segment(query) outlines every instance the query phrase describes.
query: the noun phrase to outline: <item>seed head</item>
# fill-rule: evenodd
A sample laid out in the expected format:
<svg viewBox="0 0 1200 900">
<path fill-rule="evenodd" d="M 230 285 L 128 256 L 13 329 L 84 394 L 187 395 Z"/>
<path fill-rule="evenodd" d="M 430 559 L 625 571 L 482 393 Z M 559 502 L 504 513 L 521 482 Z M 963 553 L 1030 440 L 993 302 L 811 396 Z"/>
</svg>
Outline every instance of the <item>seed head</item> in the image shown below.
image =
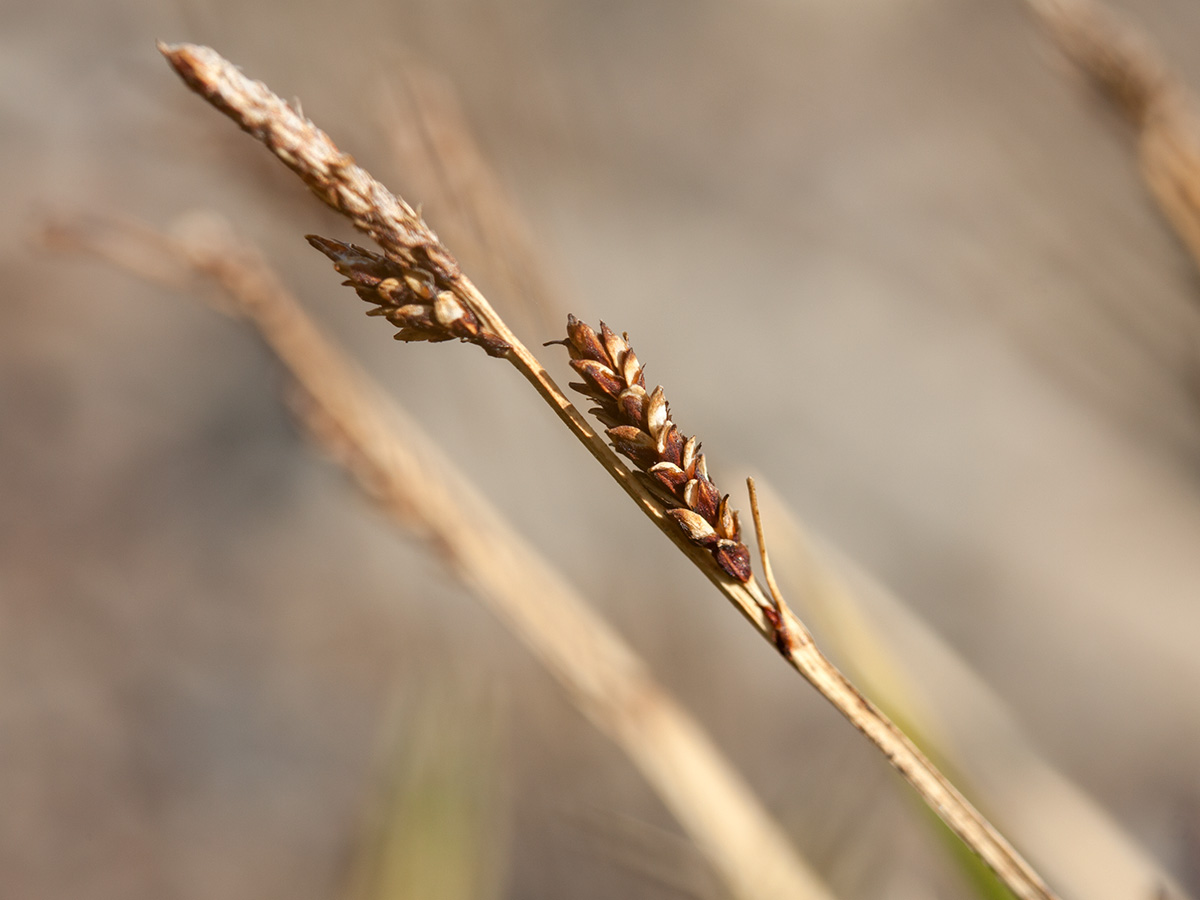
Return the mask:
<svg viewBox="0 0 1200 900">
<path fill-rule="evenodd" d="M 356 245 L 309 234 L 308 242 L 333 261 L 335 269 L 347 279 L 344 284 L 354 288 L 360 297 L 374 307 L 367 314 L 386 318 L 399 329 L 396 340 L 440 342 L 456 338 L 479 345 L 491 356 L 503 357 L 511 347 L 498 336 L 483 330 L 478 319 L 452 291 L 440 286 L 434 273 L 421 268 L 405 266 Z"/>
<path fill-rule="evenodd" d="M 602 322 L 599 333 L 573 316 L 568 316 L 566 340 L 554 342 L 567 346 L 571 366 L 583 380 L 569 385 L 597 403 L 591 411 L 606 427 L 606 433 L 615 449 L 635 463 L 646 480 L 671 508 L 667 511 L 693 543 L 708 548 L 724 572 L 745 583 L 751 578 L 750 553 L 741 541 L 738 516 L 708 477 L 704 456 L 695 438 L 685 437 L 671 420 L 669 405 L 660 386 L 648 392 L 642 367 L 626 336 L 616 334 Z"/>
</svg>

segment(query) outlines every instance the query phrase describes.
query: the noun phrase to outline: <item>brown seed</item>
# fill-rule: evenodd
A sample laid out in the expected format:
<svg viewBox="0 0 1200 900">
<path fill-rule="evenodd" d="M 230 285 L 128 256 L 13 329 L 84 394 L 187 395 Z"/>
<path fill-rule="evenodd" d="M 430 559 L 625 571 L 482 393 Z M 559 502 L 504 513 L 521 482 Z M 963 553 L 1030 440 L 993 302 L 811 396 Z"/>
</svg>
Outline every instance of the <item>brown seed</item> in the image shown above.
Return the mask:
<svg viewBox="0 0 1200 900">
<path fill-rule="evenodd" d="M 433 309 L 436 320 L 443 326 L 449 326 L 454 322 L 462 318 L 466 310 L 450 291 L 443 291 L 438 294 L 434 301 Z"/>
<path fill-rule="evenodd" d="M 714 558 L 725 572 L 744 583 L 749 581 L 752 576 L 749 551 L 747 547 L 739 542 L 726 540 L 722 540 L 713 551 Z"/>
<path fill-rule="evenodd" d="M 630 349 L 626 339 L 614 333 L 605 324 L 601 322 L 601 334 L 604 346 L 609 359 L 615 368 L 619 369 L 623 364 L 624 356 Z"/>
<path fill-rule="evenodd" d="M 718 540 L 716 533 L 712 527 L 703 517 L 692 511 L 684 509 L 685 510 L 668 510 L 667 514 L 673 518 L 688 535 L 691 540 L 698 543 L 704 544 Z"/>
<path fill-rule="evenodd" d="M 660 442 L 662 458 L 677 465 L 682 462 L 682 449 L 684 445 L 684 439 L 677 427 L 671 424 L 664 434 Z"/>
<path fill-rule="evenodd" d="M 607 365 L 612 362 L 605 349 L 591 327 L 572 316 L 568 315 L 568 335 L 570 342 L 569 348 L 572 352 L 572 358 L 593 360 Z"/>
<path fill-rule="evenodd" d="M 636 384 L 645 387 L 645 381 L 642 370 L 635 352 L 630 348 L 624 353 L 622 361 L 618 365 L 621 370 L 626 383 L 630 385 Z"/>
<path fill-rule="evenodd" d="M 693 508 L 711 522 L 715 523 L 720 501 L 719 493 L 713 484 L 707 480 L 695 479 L 698 485 L 697 500 Z"/>
<path fill-rule="evenodd" d="M 681 453 L 680 467 L 691 477 L 695 474 L 692 468 L 694 462 L 697 445 L 697 440 L 693 437 L 687 440 Z"/>
<path fill-rule="evenodd" d="M 649 400 L 644 389 L 636 385 L 625 389 L 619 394 L 617 400 L 620 413 L 628 422 L 640 422 L 645 421 L 647 414 L 646 410 Z"/>
<path fill-rule="evenodd" d="M 724 538 L 734 540 L 738 538 L 736 517 L 728 502 L 728 494 L 721 501 L 717 516 L 716 531 Z"/>
<path fill-rule="evenodd" d="M 630 457 L 641 468 L 648 468 L 657 461 L 656 447 L 652 438 L 647 434 L 634 426 L 623 425 L 608 429 L 606 433 L 618 451 Z"/>
<path fill-rule="evenodd" d="M 661 462 L 651 467 L 649 473 L 665 486 L 673 496 L 679 497 L 679 491 L 687 481 L 687 474 L 677 466 L 668 462 Z"/>
<path fill-rule="evenodd" d="M 572 367 L 592 383 L 600 394 L 609 398 L 616 398 L 621 392 L 624 386 L 612 370 L 600 362 L 588 359 L 581 359 L 570 362 Z"/>
<path fill-rule="evenodd" d="M 407 285 L 412 292 L 422 299 L 427 301 L 432 299 L 434 295 L 433 285 L 426 278 L 418 278 L 414 273 L 406 273 L 404 277 Z"/>
<path fill-rule="evenodd" d="M 646 430 L 657 440 L 668 425 L 668 413 L 666 399 L 662 388 L 658 385 L 650 395 L 645 412 Z"/>
</svg>

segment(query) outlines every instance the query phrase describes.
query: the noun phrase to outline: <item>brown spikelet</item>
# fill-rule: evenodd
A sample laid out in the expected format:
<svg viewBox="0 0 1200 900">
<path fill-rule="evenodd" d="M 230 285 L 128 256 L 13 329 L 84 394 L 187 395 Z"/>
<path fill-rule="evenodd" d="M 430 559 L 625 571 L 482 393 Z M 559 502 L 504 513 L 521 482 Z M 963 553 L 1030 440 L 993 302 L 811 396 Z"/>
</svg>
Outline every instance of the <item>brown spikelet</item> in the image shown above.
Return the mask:
<svg viewBox="0 0 1200 900">
<path fill-rule="evenodd" d="M 667 511 L 692 542 L 708 549 L 724 572 L 745 583 L 751 578 L 750 553 L 741 541 L 738 516 L 708 477 L 703 455 L 695 438 L 685 437 L 672 421 L 662 387 L 647 391 L 642 367 L 624 335 L 617 335 L 602 323 L 599 335 L 588 325 L 568 315 L 567 339 L 559 342 L 568 347 L 572 367 L 584 380 L 570 386 L 595 401 L 598 407 L 591 411 L 607 426 L 606 433 L 615 449 L 634 462 L 659 492 L 678 506 Z"/>
<path fill-rule="evenodd" d="M 333 261 L 335 269 L 347 279 L 344 284 L 353 288 L 363 300 L 375 306 L 368 314 L 385 317 L 400 330 L 394 337 L 398 340 L 439 342 L 457 339 L 481 346 L 492 357 L 504 357 L 511 347 L 501 338 L 482 329 L 476 316 L 451 292 L 440 287 L 435 273 L 416 266 L 405 266 L 356 245 L 308 234 L 309 243 Z"/>
</svg>

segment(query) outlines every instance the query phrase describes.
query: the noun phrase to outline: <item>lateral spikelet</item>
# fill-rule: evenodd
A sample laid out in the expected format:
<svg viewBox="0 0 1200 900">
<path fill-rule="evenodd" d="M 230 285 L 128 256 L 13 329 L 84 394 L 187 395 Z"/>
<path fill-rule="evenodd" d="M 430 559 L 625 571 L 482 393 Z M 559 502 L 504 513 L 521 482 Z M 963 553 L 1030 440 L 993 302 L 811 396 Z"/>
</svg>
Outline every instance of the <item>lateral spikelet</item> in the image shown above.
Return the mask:
<svg viewBox="0 0 1200 900">
<path fill-rule="evenodd" d="M 511 346 L 496 335 L 483 330 L 477 318 L 451 291 L 440 288 L 434 274 L 421 268 L 403 266 L 384 256 L 355 245 L 308 234 L 309 243 L 333 261 L 335 269 L 347 279 L 343 284 L 354 288 L 361 298 L 375 307 L 367 315 L 383 316 L 400 330 L 394 336 L 397 340 L 439 342 L 457 339 L 481 346 L 492 357 L 503 357 Z"/>
<path fill-rule="evenodd" d="M 569 386 L 595 401 L 598 406 L 590 411 L 606 426 L 606 433 L 615 450 L 632 460 L 658 492 L 676 506 L 666 510 L 693 543 L 707 548 L 724 571 L 743 583 L 751 580 L 750 550 L 741 542 L 738 513 L 730 507 L 728 495 L 722 496 L 707 474 L 705 459 L 695 438 L 685 437 L 671 420 L 670 411 L 661 386 L 648 392 L 641 364 L 625 336 L 618 335 L 601 322 L 599 336 L 588 324 L 568 315 L 567 340 L 555 342 L 567 346 L 573 368 L 584 380 Z"/>
</svg>

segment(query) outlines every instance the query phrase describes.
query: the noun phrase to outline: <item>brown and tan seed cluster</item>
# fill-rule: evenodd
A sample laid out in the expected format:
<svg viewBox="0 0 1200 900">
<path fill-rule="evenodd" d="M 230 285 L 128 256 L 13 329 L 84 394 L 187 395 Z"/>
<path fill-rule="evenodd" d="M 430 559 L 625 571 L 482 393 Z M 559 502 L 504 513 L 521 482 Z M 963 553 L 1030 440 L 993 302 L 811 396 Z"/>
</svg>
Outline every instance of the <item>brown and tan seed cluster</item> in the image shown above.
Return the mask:
<svg viewBox="0 0 1200 900">
<path fill-rule="evenodd" d="M 433 274 L 420 268 L 403 266 L 386 257 L 355 245 L 309 234 L 308 242 L 332 260 L 337 271 L 348 279 L 343 284 L 353 287 L 361 298 L 374 306 L 367 315 L 383 316 L 399 329 L 396 340 L 438 342 L 458 339 L 481 346 L 490 356 L 503 357 L 510 349 L 510 345 L 494 334 L 483 330 L 477 318 L 451 291 L 440 288 Z"/>
<path fill-rule="evenodd" d="M 696 439 L 685 437 L 671 420 L 669 408 L 661 385 L 648 392 L 641 364 L 627 340 L 601 323 L 600 334 L 573 316 L 568 316 L 567 339 L 559 342 L 568 347 L 572 366 L 585 382 L 570 386 L 594 400 L 598 406 L 590 411 L 606 426 L 606 432 L 615 449 L 633 461 L 655 487 L 679 507 L 666 510 L 693 542 L 708 549 L 725 572 L 744 583 L 751 578 L 750 553 L 741 541 L 738 515 L 708 477 L 705 461 Z"/>
</svg>

